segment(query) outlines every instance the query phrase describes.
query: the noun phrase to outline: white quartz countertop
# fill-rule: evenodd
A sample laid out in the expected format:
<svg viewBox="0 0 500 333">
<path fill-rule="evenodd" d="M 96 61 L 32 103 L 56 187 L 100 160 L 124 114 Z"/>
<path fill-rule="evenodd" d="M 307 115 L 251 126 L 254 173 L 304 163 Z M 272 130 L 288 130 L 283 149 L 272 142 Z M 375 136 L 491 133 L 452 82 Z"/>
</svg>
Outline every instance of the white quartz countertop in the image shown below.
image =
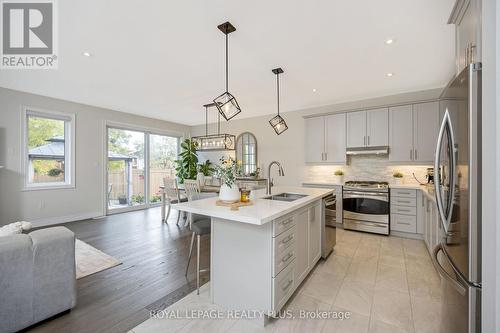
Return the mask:
<svg viewBox="0 0 500 333">
<path fill-rule="evenodd" d="M 215 197 L 172 205 L 172 207 L 182 211 L 224 219 L 250 224 L 261 225 L 265 224 L 277 218 L 296 210 L 324 197 L 332 193 L 332 189 L 309 188 L 297 187 L 287 187 L 281 186 L 272 188 L 272 194 L 286 193 L 304 194 L 308 196 L 291 202 L 278 201 L 263 199 L 266 196 L 265 189 L 252 191 L 253 205 L 250 206 L 240 207 L 238 211 L 231 211 L 229 207 L 215 205 L 219 197 Z"/>
<path fill-rule="evenodd" d="M 343 186 L 343 183 L 337 182 L 318 182 L 310 181 L 306 181 L 301 183 L 303 184 L 301 185 L 310 186 Z"/>
</svg>

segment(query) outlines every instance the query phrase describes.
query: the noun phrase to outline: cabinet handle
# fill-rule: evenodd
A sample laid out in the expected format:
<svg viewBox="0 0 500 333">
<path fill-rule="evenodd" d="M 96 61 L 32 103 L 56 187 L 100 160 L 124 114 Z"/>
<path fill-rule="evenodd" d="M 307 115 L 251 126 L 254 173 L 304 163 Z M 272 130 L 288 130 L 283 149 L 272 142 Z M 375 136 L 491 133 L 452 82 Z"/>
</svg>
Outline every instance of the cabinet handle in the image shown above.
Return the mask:
<svg viewBox="0 0 500 333">
<path fill-rule="evenodd" d="M 325 161 L 329 160 L 328 159 L 326 151 L 325 154 Z"/>
<path fill-rule="evenodd" d="M 410 223 L 404 222 L 397 222 L 397 224 L 406 225 L 412 225 Z"/>
<path fill-rule="evenodd" d="M 286 225 L 292 222 L 294 220 L 291 218 L 286 220 L 280 223 L 283 225 Z"/>
<path fill-rule="evenodd" d="M 418 159 L 417 154 L 417 149 L 415 149 L 414 156 L 415 156 L 415 160 L 417 160 Z"/>
<path fill-rule="evenodd" d="M 280 243 L 285 244 L 286 244 L 291 241 L 294 237 L 293 235 L 294 234 L 290 235 L 285 239 L 281 241 L 283 242 Z"/>
<path fill-rule="evenodd" d="M 289 259 L 293 257 L 293 253 L 289 253 L 287 256 L 282 259 L 283 264 L 284 263 L 288 261 Z"/>
<path fill-rule="evenodd" d="M 413 151 L 414 150 L 410 149 L 410 160 L 413 160 Z"/>
<path fill-rule="evenodd" d="M 364 144 L 362 145 L 366 146 L 366 136 L 364 136 Z"/>
<path fill-rule="evenodd" d="M 368 140 L 366 141 L 368 141 L 368 145 L 370 145 L 370 136 L 368 136 Z"/>
<path fill-rule="evenodd" d="M 287 284 L 281 288 L 283 289 L 281 290 L 286 290 L 290 287 L 293 282 L 293 280 L 289 280 Z"/>
</svg>

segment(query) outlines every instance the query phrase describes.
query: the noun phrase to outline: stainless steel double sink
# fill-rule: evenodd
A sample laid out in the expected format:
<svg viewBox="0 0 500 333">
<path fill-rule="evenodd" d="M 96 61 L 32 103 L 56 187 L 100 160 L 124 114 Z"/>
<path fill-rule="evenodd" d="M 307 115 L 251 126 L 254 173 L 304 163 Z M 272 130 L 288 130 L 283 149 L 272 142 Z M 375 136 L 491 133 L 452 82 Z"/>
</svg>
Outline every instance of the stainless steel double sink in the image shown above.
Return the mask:
<svg viewBox="0 0 500 333">
<path fill-rule="evenodd" d="M 291 202 L 305 197 L 308 196 L 304 194 L 288 193 L 280 193 L 278 194 L 272 195 L 264 197 L 262 199 L 278 201 L 279 201 Z"/>
</svg>

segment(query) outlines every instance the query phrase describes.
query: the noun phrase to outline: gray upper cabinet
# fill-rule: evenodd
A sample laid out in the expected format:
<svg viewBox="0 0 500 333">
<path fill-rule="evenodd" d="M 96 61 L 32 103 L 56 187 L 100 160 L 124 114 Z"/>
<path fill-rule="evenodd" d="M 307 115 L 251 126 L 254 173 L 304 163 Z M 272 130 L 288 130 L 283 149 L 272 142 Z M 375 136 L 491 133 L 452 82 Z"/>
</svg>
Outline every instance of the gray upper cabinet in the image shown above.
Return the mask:
<svg viewBox="0 0 500 333">
<path fill-rule="evenodd" d="M 389 141 L 388 137 L 389 133 L 388 126 L 388 108 L 381 108 L 383 109 L 367 110 L 367 146 L 371 147 L 382 146 L 387 146 Z"/>
<path fill-rule="evenodd" d="M 306 163 L 333 163 L 337 164 L 346 162 L 345 133 L 345 113 L 332 115 L 309 118 L 305 118 L 305 149 Z"/>
<path fill-rule="evenodd" d="M 412 105 L 404 105 L 406 106 L 391 107 L 389 110 L 389 141 L 390 149 L 389 160 L 397 162 L 406 162 L 413 161 L 413 116 Z"/>
<path fill-rule="evenodd" d="M 389 160 L 395 162 L 406 162 L 433 163 L 436 144 L 439 128 L 439 102 L 430 102 L 389 108 L 389 141 L 390 149 Z"/>
<path fill-rule="evenodd" d="M 349 148 L 360 147 L 364 147 L 366 144 L 366 111 L 359 111 L 357 112 L 352 112 L 347 114 L 347 147 Z"/>
<path fill-rule="evenodd" d="M 313 163 L 324 162 L 325 144 L 325 128 L 324 117 L 316 117 L 312 118 L 305 118 L 305 150 L 306 162 Z"/>
<path fill-rule="evenodd" d="M 454 6 L 451 14 L 448 23 L 455 24 L 456 58 L 457 74 L 470 63 L 473 62 L 481 62 L 481 46 L 480 42 L 481 38 L 481 0 L 457 0 Z"/>
<path fill-rule="evenodd" d="M 326 154 L 325 158 L 326 162 L 333 163 L 346 163 L 346 114 L 333 114 L 325 117 L 326 149 Z"/>
<path fill-rule="evenodd" d="M 414 137 L 413 141 L 414 143 L 414 161 L 421 162 L 434 162 L 436 145 L 439 129 L 439 102 L 428 102 L 430 103 L 413 104 L 413 115 L 414 129 L 413 133 Z"/>
<path fill-rule="evenodd" d="M 347 113 L 347 148 L 365 147 L 388 146 L 388 109 L 385 108 Z"/>
</svg>

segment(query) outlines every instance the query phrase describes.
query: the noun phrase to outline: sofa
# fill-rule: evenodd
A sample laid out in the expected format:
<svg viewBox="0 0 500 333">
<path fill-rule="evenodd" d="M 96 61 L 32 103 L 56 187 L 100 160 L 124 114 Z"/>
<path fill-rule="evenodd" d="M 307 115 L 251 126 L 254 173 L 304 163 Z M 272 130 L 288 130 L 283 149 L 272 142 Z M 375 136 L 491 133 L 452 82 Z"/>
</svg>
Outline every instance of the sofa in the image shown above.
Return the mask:
<svg viewBox="0 0 500 333">
<path fill-rule="evenodd" d="M 34 231 L 28 234 L 18 234 L 0 237 L 0 332 L 15 332 L 70 309 L 74 307 L 76 303 L 75 250 L 75 234 L 65 227 L 54 227 Z"/>
</svg>

